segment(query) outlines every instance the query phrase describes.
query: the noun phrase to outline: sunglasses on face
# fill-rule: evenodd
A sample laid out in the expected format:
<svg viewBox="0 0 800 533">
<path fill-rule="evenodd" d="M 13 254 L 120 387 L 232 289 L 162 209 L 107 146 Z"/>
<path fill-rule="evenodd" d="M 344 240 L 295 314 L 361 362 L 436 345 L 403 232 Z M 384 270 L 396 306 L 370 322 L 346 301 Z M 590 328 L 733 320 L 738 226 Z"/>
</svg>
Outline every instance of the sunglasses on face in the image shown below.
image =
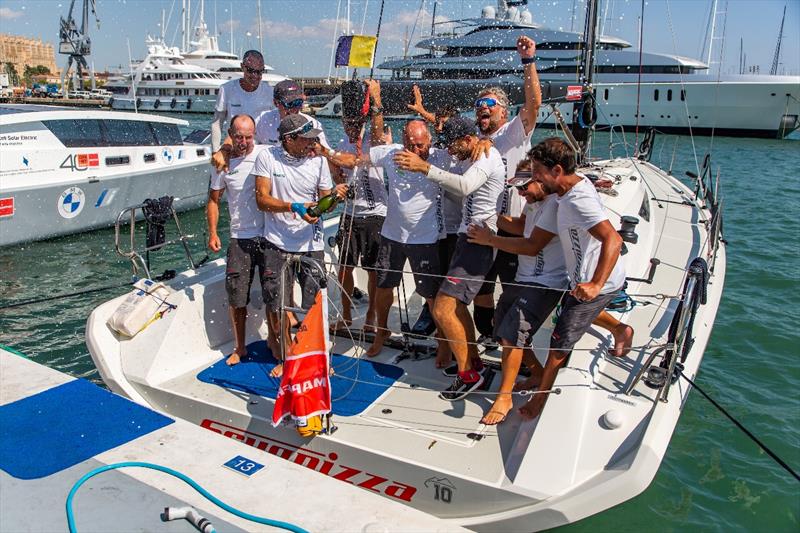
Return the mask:
<svg viewBox="0 0 800 533">
<path fill-rule="evenodd" d="M 519 192 L 524 192 L 533 180 L 533 176 L 531 171 L 516 171 L 514 178 L 516 180 L 525 179 L 524 183 L 519 184 L 514 186 Z"/>
<path fill-rule="evenodd" d="M 480 108 L 484 106 L 489 107 L 487 108 L 492 108 L 498 105 L 502 105 L 497 99 L 489 97 L 483 97 L 475 100 L 475 108 Z"/>
<path fill-rule="evenodd" d="M 284 107 L 288 109 L 292 109 L 302 107 L 304 101 L 302 98 L 298 98 L 287 102 L 281 101 L 281 103 Z"/>
<path fill-rule="evenodd" d="M 244 66 L 243 69 L 246 72 L 250 74 L 262 74 L 262 70 L 260 69 L 255 69 L 250 67 Z"/>
</svg>

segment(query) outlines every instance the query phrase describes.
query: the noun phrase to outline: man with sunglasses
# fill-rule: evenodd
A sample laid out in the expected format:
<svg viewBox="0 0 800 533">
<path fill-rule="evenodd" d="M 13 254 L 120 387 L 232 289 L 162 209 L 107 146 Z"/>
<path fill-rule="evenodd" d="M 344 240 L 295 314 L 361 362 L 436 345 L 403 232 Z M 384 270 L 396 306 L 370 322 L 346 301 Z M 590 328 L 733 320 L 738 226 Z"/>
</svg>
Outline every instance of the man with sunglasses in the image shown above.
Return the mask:
<svg viewBox="0 0 800 533">
<path fill-rule="evenodd" d="M 439 168 L 408 150 L 395 156 L 395 162 L 403 170 L 423 173 L 432 182 L 462 199 L 462 218 L 458 231 L 458 239 L 453 256 L 434 302 L 433 315 L 456 358 L 457 368 L 455 379 L 448 389 L 440 394 L 443 399 L 453 401 L 463 398 L 483 383 L 483 365 L 478 356 L 474 333 L 475 328 L 467 307 L 478 293 L 494 260 L 495 251 L 492 246 L 467 242 L 467 228 L 473 224 L 484 225 L 495 230 L 499 201 L 505 188 L 506 174 L 505 166 L 499 152 L 491 147 L 488 156 L 483 155 L 475 162 L 470 158 L 479 141 L 474 121 L 456 115 L 445 123 L 440 138 L 457 162 L 451 171 Z"/>
<path fill-rule="evenodd" d="M 270 332 L 268 342 L 274 356 L 280 359 L 281 349 L 285 350 L 290 338 L 288 317 L 284 317 L 282 329 L 280 312 L 281 308 L 291 304 L 292 287 L 296 276 L 302 288 L 302 307 L 308 309 L 312 305 L 319 286 L 319 279 L 325 274 L 314 266 L 304 263 L 286 269 L 284 301 L 280 301 L 281 271 L 292 256 L 300 255 L 308 257 L 322 266 L 324 259 L 323 231 L 321 221 L 306 212 L 320 198 L 329 194 L 334 189 L 327 161 L 315 155 L 314 147 L 321 132 L 307 116 L 292 113 L 282 120 L 277 129 L 281 145 L 268 147 L 259 154 L 253 169 L 255 177 L 256 199 L 259 210 L 264 211 L 265 265 L 261 280 Z M 346 186 L 338 185 L 335 192 L 343 199 L 346 194 Z M 274 377 L 282 374 L 282 365 L 277 365 L 272 373 Z"/>
<path fill-rule="evenodd" d="M 274 106 L 255 116 L 256 127 L 255 138 L 256 144 L 262 145 L 276 145 L 281 143 L 278 127 L 282 120 L 288 116 L 298 114 L 303 116 L 312 122 L 314 128 L 320 130 L 319 143 L 323 149 L 317 148 L 318 155 L 327 155 L 330 150 L 322 125 L 315 119 L 301 112 L 305 99 L 304 90 L 293 80 L 284 80 L 275 85 L 273 92 L 274 96 L 272 100 Z M 212 164 L 219 171 L 227 168 L 229 157 L 229 149 L 230 139 L 226 138 L 221 149 L 212 155 Z"/>
<path fill-rule="evenodd" d="M 514 177 L 518 163 L 524 159 L 530 147 L 532 134 L 535 127 L 542 99 L 541 90 L 535 63 L 536 44 L 528 36 L 520 36 L 516 44 L 518 53 L 524 68 L 524 87 L 525 101 L 515 118 L 509 120 L 509 100 L 505 92 L 499 87 L 488 88 L 480 92 L 475 103 L 476 123 L 482 136 L 492 140 L 506 163 L 508 180 Z M 476 327 L 481 335 L 479 342 L 483 342 L 488 348 L 495 348 L 497 344 L 492 341 L 495 282 L 499 276 L 501 283 L 513 282 L 517 268 L 517 256 L 499 250 L 492 269 L 487 276 L 487 280 L 474 302 L 474 315 Z M 524 203 L 522 197 L 513 190 L 507 188 L 504 194 L 498 218 L 498 232 L 502 235 L 513 235 L 513 228 L 509 223 L 512 217 L 520 217 Z"/>
<path fill-rule="evenodd" d="M 273 108 L 273 88 L 267 83 L 262 81 L 262 74 L 264 70 L 264 58 L 258 50 L 248 50 L 243 56 L 241 64 L 243 77 L 231 80 L 222 85 L 219 89 L 215 106 L 215 114 L 211 125 L 212 143 L 212 149 L 215 153 L 221 148 L 223 126 L 226 120 L 237 115 L 247 115 L 255 119 L 264 111 Z"/>
</svg>

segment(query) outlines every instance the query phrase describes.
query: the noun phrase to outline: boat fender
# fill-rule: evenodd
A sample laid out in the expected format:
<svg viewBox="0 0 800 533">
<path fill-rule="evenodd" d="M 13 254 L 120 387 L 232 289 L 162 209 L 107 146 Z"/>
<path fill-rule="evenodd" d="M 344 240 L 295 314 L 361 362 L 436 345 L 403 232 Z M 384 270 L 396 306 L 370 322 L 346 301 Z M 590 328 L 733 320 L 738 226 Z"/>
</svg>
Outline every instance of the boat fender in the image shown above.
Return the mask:
<svg viewBox="0 0 800 533">
<path fill-rule="evenodd" d="M 170 108 L 173 109 L 174 109 L 177 103 L 176 98 L 173 97 L 170 103 Z"/>
<path fill-rule="evenodd" d="M 136 105 L 137 109 L 141 107 L 142 102 L 141 98 L 137 98 L 136 101 Z"/>
<path fill-rule="evenodd" d="M 110 97 L 108 103 L 109 106 L 112 107 L 113 107 L 114 99 L 114 97 Z"/>
<path fill-rule="evenodd" d="M 192 99 L 190 98 L 187 99 L 186 108 L 187 110 L 191 109 L 192 103 Z"/>
<path fill-rule="evenodd" d="M 211 522 L 202 516 L 192 507 L 183 507 L 179 508 L 173 507 L 166 507 L 161 515 L 161 520 L 164 522 L 175 520 L 185 519 L 195 527 L 199 531 L 202 533 L 213 533 L 215 530 Z"/>
<path fill-rule="evenodd" d="M 176 307 L 166 301 L 172 291 L 162 283 L 144 278 L 139 280 L 134 284 L 134 288 L 127 296 L 107 321 L 108 326 L 115 331 L 126 337 L 133 337 L 154 321 L 161 317 L 166 310 Z"/>
<path fill-rule="evenodd" d="M 156 99 L 153 105 L 154 110 L 159 108 L 161 104 L 160 99 Z"/>
</svg>

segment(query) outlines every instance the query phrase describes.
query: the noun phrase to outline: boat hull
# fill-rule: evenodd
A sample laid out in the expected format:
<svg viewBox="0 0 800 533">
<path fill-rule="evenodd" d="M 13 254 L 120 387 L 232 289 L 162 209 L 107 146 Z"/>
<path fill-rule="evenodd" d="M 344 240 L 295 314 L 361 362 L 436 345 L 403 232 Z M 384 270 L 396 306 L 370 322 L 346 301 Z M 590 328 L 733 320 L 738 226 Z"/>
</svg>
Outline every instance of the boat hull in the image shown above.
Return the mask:
<svg viewBox="0 0 800 533">
<path fill-rule="evenodd" d="M 115 96 L 111 101 L 111 105 L 112 109 L 124 111 L 133 111 L 153 113 L 154 112 L 161 112 L 176 113 L 180 112 L 201 113 L 213 113 L 216 100 L 216 96 L 210 95 L 201 95 L 202 96 L 168 98 L 170 97 L 157 98 L 153 97 L 140 97 L 135 100 L 128 97 L 119 97 Z"/>
</svg>

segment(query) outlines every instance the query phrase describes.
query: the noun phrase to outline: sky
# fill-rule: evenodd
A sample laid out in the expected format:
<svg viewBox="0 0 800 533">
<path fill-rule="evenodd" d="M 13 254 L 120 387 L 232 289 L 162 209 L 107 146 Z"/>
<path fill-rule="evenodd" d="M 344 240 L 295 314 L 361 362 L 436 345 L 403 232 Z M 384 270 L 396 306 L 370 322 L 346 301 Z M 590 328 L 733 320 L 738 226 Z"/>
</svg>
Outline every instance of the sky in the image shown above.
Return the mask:
<svg viewBox="0 0 800 533">
<path fill-rule="evenodd" d="M 263 50 L 266 60 L 278 73 L 290 76 L 326 76 L 330 71 L 332 45 L 337 27 L 340 33 L 347 23 L 346 0 L 261 0 Z M 723 37 L 719 26 L 724 26 L 724 39 L 715 39 L 714 48 L 723 52 L 723 73 L 738 73 L 740 42 L 746 55 L 748 65 L 759 65 L 761 73 L 768 73 L 773 59 L 783 8 L 787 7 L 779 73 L 800 74 L 800 0 L 718 0 L 717 37 Z M 179 13 L 182 0 L 97 0 L 98 29 L 90 15 L 90 32 L 93 48 L 91 59 L 98 71 L 127 64 L 129 41 L 133 58 L 142 58 L 146 51 L 144 41 L 147 34 L 160 35 L 161 11 L 172 12 L 165 32 L 167 43 L 179 44 Z M 643 50 L 699 58 L 707 31 L 711 0 L 644 0 Z M 410 53 L 423 53 L 413 46 L 430 28 L 434 0 L 387 0 L 375 63 L 385 57 L 403 54 L 405 35 L 413 31 Z M 57 46 L 59 15 L 66 16 L 70 0 L 0 0 L 0 32 L 39 38 Z M 257 0 L 206 0 L 205 19 L 211 31 L 217 28 L 221 49 L 231 50 L 230 34 L 233 28 L 233 52 L 258 47 Z M 642 0 L 601 0 L 600 12 L 606 33 L 625 39 L 637 48 Z M 551 28 L 569 30 L 573 22 L 573 5 L 579 14 L 574 19 L 574 29 L 581 30 L 585 0 L 529 0 L 528 5 L 534 21 Z M 352 33 L 375 34 L 381 0 L 350 0 L 350 17 Z M 478 16 L 484 5 L 496 5 L 496 1 L 438 0 L 436 11 L 437 22 Z M 82 0 L 76 0 L 75 15 L 79 16 Z M 199 0 L 192 0 L 195 19 Z M 56 56 L 60 67 L 67 56 Z"/>
</svg>

